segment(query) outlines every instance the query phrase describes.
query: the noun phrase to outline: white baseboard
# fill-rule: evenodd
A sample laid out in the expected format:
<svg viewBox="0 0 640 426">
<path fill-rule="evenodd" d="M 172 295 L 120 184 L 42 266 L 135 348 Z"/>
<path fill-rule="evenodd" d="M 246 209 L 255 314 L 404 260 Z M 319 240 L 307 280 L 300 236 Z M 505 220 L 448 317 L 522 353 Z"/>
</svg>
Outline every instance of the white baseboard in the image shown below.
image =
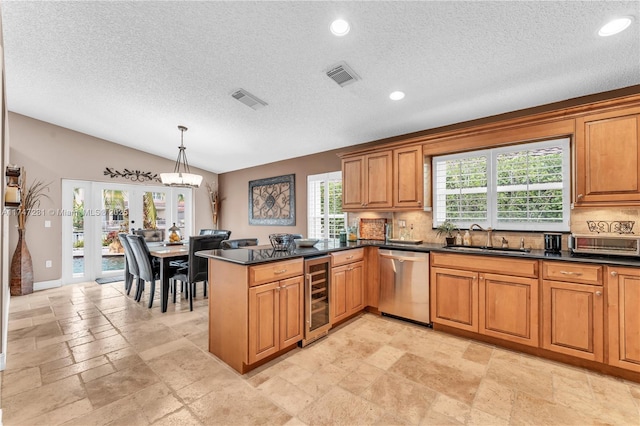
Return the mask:
<svg viewBox="0 0 640 426">
<path fill-rule="evenodd" d="M 0 353 L 0 371 L 4 371 L 6 367 L 6 353 Z M 0 418 L 1 420 L 1 416 Z"/>
<path fill-rule="evenodd" d="M 38 282 L 34 283 L 33 289 L 36 291 L 48 289 L 52 288 L 61 287 L 62 285 L 62 280 L 58 279 L 59 280 L 54 280 Z"/>
</svg>

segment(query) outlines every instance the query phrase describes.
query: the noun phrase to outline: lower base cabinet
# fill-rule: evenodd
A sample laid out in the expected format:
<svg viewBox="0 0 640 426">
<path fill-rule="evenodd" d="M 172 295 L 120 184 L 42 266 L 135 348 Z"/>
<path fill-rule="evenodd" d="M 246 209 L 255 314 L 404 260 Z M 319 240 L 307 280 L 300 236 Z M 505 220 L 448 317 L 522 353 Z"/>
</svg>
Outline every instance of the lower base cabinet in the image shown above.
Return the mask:
<svg viewBox="0 0 640 426">
<path fill-rule="evenodd" d="M 603 342 L 604 336 L 604 299 L 601 286 L 596 286 L 556 281 L 544 280 L 542 289 L 543 325 L 542 348 L 581 358 L 599 362 L 603 362 L 604 358 Z"/>
<path fill-rule="evenodd" d="M 518 343 L 537 347 L 539 343 L 539 293 L 537 261 L 485 257 L 451 254 L 433 253 L 431 259 L 431 320 L 435 323 Z M 509 274 L 494 273 L 502 271 L 509 272 Z"/>
<path fill-rule="evenodd" d="M 349 264 L 332 268 L 331 289 L 331 308 L 330 315 L 331 323 L 334 324 L 364 309 L 365 305 L 364 298 L 364 262 L 361 261 Z"/>
<path fill-rule="evenodd" d="M 303 281 L 301 276 L 249 288 L 249 334 L 248 338 L 249 348 L 248 356 L 249 364 L 252 364 L 302 340 L 304 335 L 303 322 L 303 309 L 304 305 L 303 296 Z"/>
<path fill-rule="evenodd" d="M 441 324 L 472 332 L 478 332 L 478 288 L 477 273 L 473 272 L 435 267 L 431 267 L 431 293 L 430 297 L 431 303 L 430 309 L 432 322 Z"/>
<path fill-rule="evenodd" d="M 608 322 L 608 361 L 610 365 L 634 371 L 640 372 L 640 314 L 638 310 L 640 303 L 640 269 L 608 267 L 606 273 L 607 278 Z"/>
<path fill-rule="evenodd" d="M 362 248 L 348 250 L 331 253 L 331 262 L 332 266 L 331 271 L 330 294 L 331 305 L 330 314 L 330 321 L 332 325 L 364 309 L 366 305 L 365 296 L 365 284 L 364 249 Z"/>
<path fill-rule="evenodd" d="M 295 348 L 296 343 L 304 338 L 304 260 L 300 258 L 257 264 L 247 265 L 212 258 L 208 260 L 209 277 L 209 351 L 238 372 L 244 374 L 252 369 L 287 350 Z"/>
<path fill-rule="evenodd" d="M 538 346 L 539 340 L 538 279 L 494 274 L 479 274 L 479 332 L 482 334 L 531 346 Z"/>
</svg>

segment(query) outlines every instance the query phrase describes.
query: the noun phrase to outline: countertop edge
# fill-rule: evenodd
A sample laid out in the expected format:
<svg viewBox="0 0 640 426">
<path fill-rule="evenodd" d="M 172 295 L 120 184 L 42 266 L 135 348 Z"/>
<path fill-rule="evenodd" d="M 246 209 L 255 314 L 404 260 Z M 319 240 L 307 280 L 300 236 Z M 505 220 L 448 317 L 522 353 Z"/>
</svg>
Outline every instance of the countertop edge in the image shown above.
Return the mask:
<svg viewBox="0 0 640 426">
<path fill-rule="evenodd" d="M 291 251 L 276 252 L 272 249 L 243 249 L 245 248 L 223 250 L 219 249 L 196 252 L 199 257 L 214 259 L 247 266 L 298 258 L 307 258 L 325 255 L 341 251 L 366 247 L 375 247 L 394 250 L 422 252 L 434 252 L 480 256 L 494 256 L 524 259 L 532 259 L 556 261 L 586 263 L 617 266 L 640 267 L 640 259 L 611 256 L 595 256 L 575 255 L 568 251 L 562 251 L 558 253 L 546 253 L 542 250 L 533 250 L 529 252 L 499 253 L 489 251 L 463 252 L 432 243 L 428 244 L 407 244 L 387 243 L 382 241 L 363 240 L 342 245 L 335 241 L 325 241 L 317 244 L 312 248 L 295 249 Z"/>
</svg>

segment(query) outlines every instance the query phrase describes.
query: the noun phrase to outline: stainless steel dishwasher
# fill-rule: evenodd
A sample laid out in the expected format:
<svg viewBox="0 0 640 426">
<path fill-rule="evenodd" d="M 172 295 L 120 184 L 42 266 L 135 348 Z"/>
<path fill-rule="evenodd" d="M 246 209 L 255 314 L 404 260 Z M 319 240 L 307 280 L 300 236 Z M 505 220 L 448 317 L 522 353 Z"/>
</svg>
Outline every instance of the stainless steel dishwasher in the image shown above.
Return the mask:
<svg viewBox="0 0 640 426">
<path fill-rule="evenodd" d="M 429 253 L 380 249 L 379 254 L 380 276 L 380 289 L 379 310 L 383 313 L 426 324 L 430 324 L 429 297 Z"/>
</svg>

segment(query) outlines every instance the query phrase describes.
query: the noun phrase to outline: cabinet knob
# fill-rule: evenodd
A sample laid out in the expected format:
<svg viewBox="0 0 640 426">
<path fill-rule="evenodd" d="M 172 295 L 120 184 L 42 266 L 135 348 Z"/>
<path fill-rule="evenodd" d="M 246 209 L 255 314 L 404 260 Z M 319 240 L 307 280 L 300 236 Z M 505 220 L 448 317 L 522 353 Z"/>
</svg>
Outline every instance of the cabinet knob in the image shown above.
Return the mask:
<svg viewBox="0 0 640 426">
<path fill-rule="evenodd" d="M 614 277 L 615 277 L 619 274 L 615 271 L 611 271 L 610 275 Z"/>
<path fill-rule="evenodd" d="M 577 199 L 581 199 L 585 196 L 582 194 L 578 194 L 577 197 Z"/>
<path fill-rule="evenodd" d="M 283 269 L 281 270 L 274 271 L 274 274 L 282 274 L 288 271 L 285 269 Z"/>
<path fill-rule="evenodd" d="M 421 201 L 418 201 L 417 204 L 420 205 L 422 204 Z"/>
<path fill-rule="evenodd" d="M 597 296 L 601 296 L 602 294 L 602 292 L 600 291 L 596 291 L 595 294 Z"/>
</svg>

